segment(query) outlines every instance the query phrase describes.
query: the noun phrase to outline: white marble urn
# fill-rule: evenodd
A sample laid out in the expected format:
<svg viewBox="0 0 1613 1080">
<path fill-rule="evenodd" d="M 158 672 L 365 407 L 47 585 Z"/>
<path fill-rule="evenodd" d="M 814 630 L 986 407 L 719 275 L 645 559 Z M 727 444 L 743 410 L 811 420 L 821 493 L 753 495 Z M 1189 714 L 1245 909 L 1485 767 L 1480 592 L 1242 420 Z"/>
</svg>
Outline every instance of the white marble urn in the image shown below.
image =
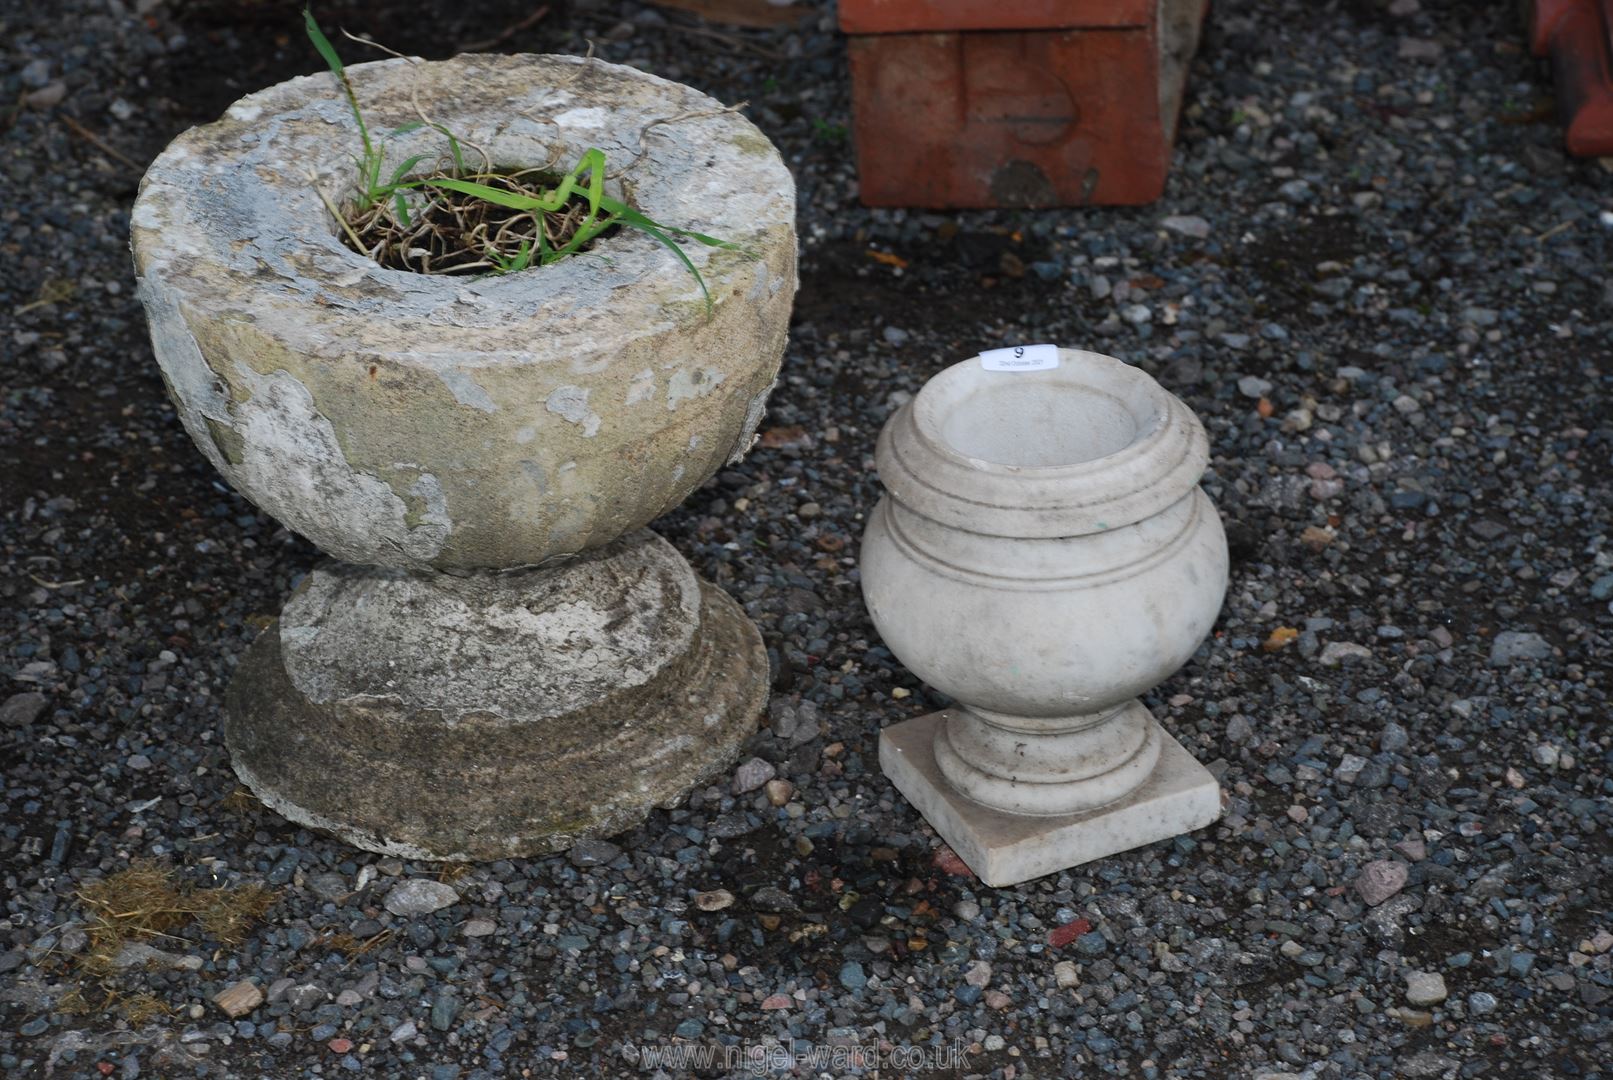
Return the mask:
<svg viewBox="0 0 1613 1080">
<path fill-rule="evenodd" d="M 875 456 L 886 495 L 875 508 L 864 535 L 860 568 L 866 604 L 888 648 L 915 674 L 956 701 L 957 706 L 898 724 L 882 732 L 879 760 L 888 777 L 988 885 L 1009 885 L 1204 826 L 1220 815 L 1216 780 L 1158 723 L 1137 697 L 1182 667 L 1212 628 L 1227 587 L 1228 555 L 1219 515 L 1198 484 L 1208 462 L 1208 440 L 1193 412 L 1141 370 L 1095 353 L 1059 348 L 1055 368 L 993 371 L 978 357 L 941 371 L 885 424 Z"/>
<path fill-rule="evenodd" d="M 557 56 L 464 56 L 435 64 L 388 60 L 347 69 L 372 131 L 393 130 L 425 112 L 502 168 L 571 163 L 596 146 L 610 162 L 607 189 L 656 220 L 733 242 L 735 250 L 687 246 L 710 291 L 710 305 L 680 259 L 640 231 L 602 237 L 588 254 L 504 276 L 449 277 L 388 270 L 346 247 L 321 194 L 338 203 L 351 191 L 357 128 L 329 74 L 294 79 L 241 99 L 218 121 L 181 134 L 150 166 L 132 214 L 132 247 L 156 357 L 181 420 L 203 454 L 242 495 L 336 559 L 314 569 L 242 659 L 223 710 L 224 733 L 238 777 L 274 811 L 373 851 L 426 859 L 493 859 L 535 854 L 627 828 L 726 769 L 754 728 L 767 694 L 768 660 L 758 631 L 728 594 L 702 580 L 670 544 L 643 528 L 748 449 L 781 361 L 796 282 L 793 180 L 775 148 L 747 119 L 694 90 L 624 66 Z M 384 176 L 415 155 L 442 153 L 438 132 L 418 126 L 388 141 Z"/>
</svg>

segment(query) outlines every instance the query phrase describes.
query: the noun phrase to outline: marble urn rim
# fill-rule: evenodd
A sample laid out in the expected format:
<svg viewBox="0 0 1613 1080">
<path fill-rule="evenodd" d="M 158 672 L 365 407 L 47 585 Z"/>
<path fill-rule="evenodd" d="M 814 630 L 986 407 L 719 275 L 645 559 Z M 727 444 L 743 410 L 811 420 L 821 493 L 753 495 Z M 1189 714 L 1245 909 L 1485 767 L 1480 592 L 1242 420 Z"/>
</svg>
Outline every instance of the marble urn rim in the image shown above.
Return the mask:
<svg viewBox="0 0 1613 1080">
<path fill-rule="evenodd" d="M 782 356 L 796 281 L 793 180 L 775 148 L 747 119 L 691 88 L 622 66 L 573 57 L 475 55 L 437 62 L 379 61 L 348 68 L 372 131 L 415 119 L 411 98 L 502 165 L 538 165 L 601 147 L 622 194 L 656 219 L 739 243 L 744 253 L 687 245 L 711 292 L 710 312 L 693 277 L 673 254 L 642 233 L 623 229 L 583 256 L 506 276 L 436 276 L 386 269 L 344 246 L 319 192 L 339 200 L 352 183 L 356 129 L 331 75 L 298 77 L 240 99 L 219 121 L 184 132 L 151 164 L 131 215 L 132 249 L 157 356 L 183 424 L 211 463 L 248 499 L 333 557 L 356 564 L 463 571 L 531 566 L 602 546 L 675 507 L 714 473 L 749 448 Z M 424 128 L 389 142 L 388 163 L 442 148 L 441 135 Z"/>
<path fill-rule="evenodd" d="M 1102 532 L 1141 522 L 1178 502 L 1196 487 L 1210 460 L 1202 423 L 1182 402 L 1141 371 L 1100 353 L 1061 348 L 1059 367 L 1038 371 L 987 371 L 976 358 L 957 363 L 936 374 L 888 423 L 877 440 L 876 459 L 882 484 L 895 501 L 925 518 L 967 531 L 1019 538 L 1063 538 Z"/>
</svg>

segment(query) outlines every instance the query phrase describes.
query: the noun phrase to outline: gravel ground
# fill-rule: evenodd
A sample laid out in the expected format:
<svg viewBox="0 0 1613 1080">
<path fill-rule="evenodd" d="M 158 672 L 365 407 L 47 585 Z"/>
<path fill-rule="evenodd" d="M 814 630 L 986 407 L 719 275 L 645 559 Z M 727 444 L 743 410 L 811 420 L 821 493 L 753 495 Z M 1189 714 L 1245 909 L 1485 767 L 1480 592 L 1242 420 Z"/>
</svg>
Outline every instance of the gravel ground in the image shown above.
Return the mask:
<svg viewBox="0 0 1613 1080">
<path fill-rule="evenodd" d="M 1164 201 L 1146 209 L 937 215 L 871 212 L 856 206 L 843 49 L 827 14 L 779 31 L 714 30 L 685 15 L 613 0 L 564 1 L 499 48 L 579 52 L 586 46 L 738 101 L 782 147 L 800 182 L 803 282 L 792 341 L 762 446 L 658 527 L 757 620 L 775 661 L 774 702 L 739 783 L 712 787 L 630 833 L 546 859 L 444 869 L 360 854 L 279 820 L 239 793 L 217 733 L 219 699 L 237 657 L 318 555 L 221 485 L 178 427 L 159 382 L 130 280 L 127 210 L 141 169 L 169 138 L 250 90 L 316 67 L 289 3 L 66 0 L 2 14 L 6 138 L 0 272 L 5 391 L 0 406 L 0 704 L 5 921 L 0 923 L 0 1073 L 9 1076 L 459 1077 L 653 1074 L 645 1053 L 674 1044 L 770 1047 L 780 1072 L 854 1074 L 850 1045 L 962 1047 L 968 1066 L 932 1056 L 932 1074 L 1001 1076 L 1598 1077 L 1613 1059 L 1609 692 L 1613 615 L 1613 171 L 1561 156 L 1545 67 L 1527 55 L 1511 0 L 1224 0 L 1193 71 L 1174 175 Z M 1216 635 L 1148 703 L 1225 784 L 1229 812 L 1213 828 L 1016 888 L 988 890 L 968 876 L 877 771 L 877 730 L 939 703 L 878 644 L 859 601 L 855 555 L 863 517 L 879 493 L 870 455 L 879 424 L 932 372 L 983 347 L 1028 339 L 1090 345 L 1148 369 L 1201 413 L 1215 448 L 1207 487 L 1230 525 L 1234 579 Z M 141 858 L 161 860 L 193 887 L 272 886 L 274 904 L 238 944 L 182 924 L 110 977 L 88 974 L 89 885 Z M 431 56 L 494 37 L 532 12 L 529 3 L 351 3 L 323 5 L 324 19 Z M 265 1000 L 233 1019 L 212 998 L 246 979 Z"/>
</svg>

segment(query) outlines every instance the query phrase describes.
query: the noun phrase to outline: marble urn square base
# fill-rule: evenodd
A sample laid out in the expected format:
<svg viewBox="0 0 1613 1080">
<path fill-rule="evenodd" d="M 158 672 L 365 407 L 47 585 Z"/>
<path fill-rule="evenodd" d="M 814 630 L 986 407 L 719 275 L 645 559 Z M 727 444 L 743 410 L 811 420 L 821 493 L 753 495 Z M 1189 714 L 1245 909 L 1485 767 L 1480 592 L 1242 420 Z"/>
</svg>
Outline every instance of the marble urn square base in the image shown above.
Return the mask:
<svg viewBox="0 0 1613 1080">
<path fill-rule="evenodd" d="M 880 736 L 879 760 L 884 774 L 987 886 L 1008 886 L 1204 827 L 1218 819 L 1222 810 L 1218 781 L 1183 746 L 1154 722 L 1161 747 L 1157 763 L 1145 781 L 1125 798 L 1094 810 L 1059 816 L 1019 815 L 996 810 L 960 794 L 943 777 L 932 750 L 936 734 L 953 710 L 943 710 L 887 727 Z"/>
</svg>

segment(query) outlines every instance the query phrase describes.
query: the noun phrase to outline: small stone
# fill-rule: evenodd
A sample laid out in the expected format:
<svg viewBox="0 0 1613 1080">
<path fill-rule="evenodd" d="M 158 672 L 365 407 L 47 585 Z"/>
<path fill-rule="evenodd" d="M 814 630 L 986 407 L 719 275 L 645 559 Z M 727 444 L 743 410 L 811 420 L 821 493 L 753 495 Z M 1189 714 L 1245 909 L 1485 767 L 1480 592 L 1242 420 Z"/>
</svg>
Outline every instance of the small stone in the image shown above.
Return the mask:
<svg viewBox="0 0 1613 1080">
<path fill-rule="evenodd" d="M 1549 743 L 1542 743 L 1535 746 L 1530 755 L 1536 764 L 1549 768 L 1555 768 L 1559 763 L 1561 754 L 1559 748 Z"/>
<path fill-rule="evenodd" d="M 1377 906 L 1400 892 L 1407 882 L 1409 874 L 1406 864 L 1389 860 L 1376 860 L 1363 866 L 1355 882 L 1356 889 L 1368 906 Z"/>
<path fill-rule="evenodd" d="M 1204 239 L 1208 237 L 1211 231 L 1211 226 L 1204 218 L 1194 215 L 1171 215 L 1161 220 L 1161 227 L 1179 234 L 1197 239 Z"/>
<path fill-rule="evenodd" d="M 941 845 L 936 850 L 932 859 L 933 865 L 944 872 L 951 875 L 973 877 L 972 872 L 964 862 L 949 845 Z"/>
<path fill-rule="evenodd" d="M 1604 929 L 1598 931 L 1587 943 L 1590 947 L 1584 951 L 1595 954 L 1604 954 L 1613 949 L 1613 934 Z"/>
<path fill-rule="evenodd" d="M 310 876 L 305 882 L 312 892 L 324 900 L 335 902 L 344 899 L 349 893 L 346 880 L 341 874 L 333 872 L 324 872 Z"/>
<path fill-rule="evenodd" d="M 1469 994 L 1467 998 L 1467 1006 L 1470 1013 L 1475 1016 L 1483 1016 L 1494 1012 L 1498 1006 L 1498 1001 L 1493 995 L 1482 991 L 1478 991 Z"/>
<path fill-rule="evenodd" d="M 497 925 L 492 919 L 479 917 L 468 920 L 462 927 L 463 936 L 471 938 L 484 937 L 493 935 L 497 929 Z"/>
<path fill-rule="evenodd" d="M 399 1025 L 390 1032 L 389 1039 L 395 1043 L 400 1043 L 413 1038 L 418 1034 L 418 1029 L 415 1023 L 411 1020 Z"/>
<path fill-rule="evenodd" d="M 615 845 L 603 840 L 585 839 L 577 842 L 568 852 L 568 859 L 575 867 L 584 868 L 608 864 L 621 855 L 621 849 Z"/>
<path fill-rule="evenodd" d="M 348 1054 L 353 1048 L 353 1044 L 351 1040 L 342 1037 L 338 1037 L 329 1041 L 327 1045 L 332 1052 L 338 1054 Z"/>
<path fill-rule="evenodd" d="M 965 974 L 964 979 L 968 985 L 984 988 L 989 985 L 992 975 L 992 967 L 988 962 L 981 960 L 973 961 Z"/>
<path fill-rule="evenodd" d="M 998 1011 L 1004 1011 L 1012 1006 L 1014 1000 L 1006 993 L 999 990 L 987 990 L 984 996 L 985 1002 L 989 1008 Z"/>
<path fill-rule="evenodd" d="M 1076 965 L 1073 961 L 1060 961 L 1054 965 L 1053 971 L 1056 985 L 1061 988 L 1073 988 L 1079 986 L 1079 977 Z"/>
<path fill-rule="evenodd" d="M 341 991 L 336 998 L 336 1002 L 340 1007 L 349 1008 L 362 1004 L 364 995 L 355 990 L 350 988 Z"/>
<path fill-rule="evenodd" d="M 438 993 L 433 1003 L 430 1013 L 430 1022 L 433 1028 L 439 1031 L 447 1031 L 451 1029 L 459 1013 L 460 1007 L 458 1000 L 449 993 Z"/>
<path fill-rule="evenodd" d="M 33 723 L 44 711 L 49 701 L 43 694 L 36 692 L 26 692 L 10 696 L 0 707 L 0 726 L 9 727 L 23 727 Z"/>
<path fill-rule="evenodd" d="M 786 994 L 778 993 L 769 996 L 760 1003 L 760 1009 L 764 1011 L 772 1011 L 790 1009 L 793 1000 Z"/>
<path fill-rule="evenodd" d="M 695 897 L 695 904 L 699 910 L 709 912 L 721 911 L 731 906 L 735 899 L 732 893 L 725 889 L 718 889 L 698 893 Z"/>
<path fill-rule="evenodd" d="M 309 1011 L 324 1003 L 327 995 L 322 987 L 312 982 L 299 985 L 295 985 L 286 991 L 284 996 L 286 1001 L 297 1011 Z"/>
<path fill-rule="evenodd" d="M 972 900 L 964 899 L 957 902 L 953 907 L 953 914 L 959 919 L 969 923 L 980 916 L 980 905 Z"/>
<path fill-rule="evenodd" d="M 249 1014 L 262 1004 L 264 997 L 262 990 L 254 983 L 249 980 L 242 980 L 225 989 L 213 997 L 214 1004 L 230 1018 L 235 1019 Z"/>
<path fill-rule="evenodd" d="M 1496 635 L 1490 654 L 1489 662 L 1492 667 L 1505 667 L 1520 661 L 1548 659 L 1552 654 L 1552 647 L 1540 634 L 1528 632 L 1504 631 Z"/>
<path fill-rule="evenodd" d="M 1396 753 L 1404 749 L 1409 745 L 1410 739 L 1409 734 L 1403 726 L 1394 722 L 1389 722 L 1384 726 L 1379 738 L 1379 748 L 1385 752 Z"/>
<path fill-rule="evenodd" d="M 744 794 L 757 790 L 776 776 L 776 769 L 771 763 L 761 758 L 753 757 L 740 765 L 735 771 L 732 782 L 732 793 L 737 794 Z"/>
<path fill-rule="evenodd" d="M 1237 383 L 1240 394 L 1248 398 L 1257 400 L 1266 396 L 1273 390 L 1273 384 L 1269 381 L 1252 375 L 1240 378 Z"/>
<path fill-rule="evenodd" d="M 1428 60 L 1438 59 L 1443 54 L 1443 49 L 1439 42 L 1429 39 L 1401 38 L 1398 49 L 1398 56 L 1403 59 Z"/>
<path fill-rule="evenodd" d="M 30 92 L 24 96 L 24 102 L 28 107 L 38 110 L 44 110 L 53 108 L 61 103 L 66 97 L 67 89 L 64 82 L 56 80 L 39 89 Z"/>
<path fill-rule="evenodd" d="M 1447 990 L 1443 977 L 1437 973 L 1414 971 L 1406 973 L 1406 998 L 1409 1003 L 1419 1007 L 1437 1005 L 1447 998 Z"/>
<path fill-rule="evenodd" d="M 853 992 L 859 991 L 866 987 L 868 980 L 862 965 L 856 961 L 847 961 L 839 971 L 839 980 L 842 986 Z"/>
<path fill-rule="evenodd" d="M 1270 652 L 1280 651 L 1299 637 L 1300 631 L 1295 628 L 1283 626 L 1275 628 L 1262 645 L 1265 652 Z"/>
<path fill-rule="evenodd" d="M 459 901 L 459 894 L 446 883 L 427 878 L 409 878 L 390 889 L 383 904 L 390 913 L 402 917 L 410 917 L 433 913 Z"/>
<path fill-rule="evenodd" d="M 766 886 L 757 890 L 749 897 L 750 905 L 757 912 L 773 913 L 792 913 L 799 910 L 799 906 L 792 896 L 783 890 L 774 886 Z"/>
<path fill-rule="evenodd" d="M 1370 659 L 1372 655 L 1368 648 L 1355 643 L 1335 641 L 1327 643 L 1322 649 L 1318 661 L 1322 666 L 1335 667 L 1348 662 Z"/>
<path fill-rule="evenodd" d="M 1335 777 L 1342 783 L 1353 785 L 1368 764 L 1368 760 L 1356 754 L 1344 754 L 1334 772 Z"/>
<path fill-rule="evenodd" d="M 1412 862 L 1419 862 L 1426 858 L 1426 844 L 1421 838 L 1413 837 L 1407 837 L 1394 845 L 1395 849 L 1401 853 Z"/>
<path fill-rule="evenodd" d="M 1320 552 L 1332 544 L 1334 539 L 1334 534 L 1331 530 L 1315 526 L 1309 526 L 1301 533 L 1300 542 L 1314 552 Z"/>
<path fill-rule="evenodd" d="M 766 796 L 770 804 L 776 807 L 782 807 L 789 803 L 795 791 L 794 785 L 790 781 L 781 779 L 774 779 L 768 781 L 764 786 Z"/>
</svg>

